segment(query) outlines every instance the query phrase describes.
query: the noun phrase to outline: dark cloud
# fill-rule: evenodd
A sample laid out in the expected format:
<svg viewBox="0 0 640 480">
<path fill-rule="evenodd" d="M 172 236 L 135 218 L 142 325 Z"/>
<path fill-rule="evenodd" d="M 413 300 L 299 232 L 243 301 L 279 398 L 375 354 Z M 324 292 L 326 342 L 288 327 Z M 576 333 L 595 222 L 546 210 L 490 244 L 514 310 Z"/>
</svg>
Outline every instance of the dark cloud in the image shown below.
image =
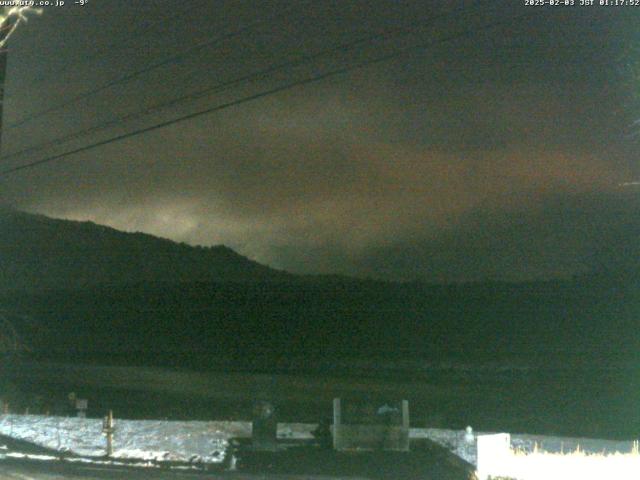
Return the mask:
<svg viewBox="0 0 640 480">
<path fill-rule="evenodd" d="M 323 82 L 265 98 L 200 119 L 113 144 L 11 178 L 3 184 L 1 198 L 22 208 L 65 218 L 88 219 L 126 230 L 140 230 L 194 244 L 226 244 L 264 263 L 304 272 L 338 272 L 364 275 L 443 280 L 495 277 L 523 278 L 573 274 L 609 261 L 623 262 L 619 252 L 632 242 L 637 198 L 628 192 L 621 196 L 616 185 L 632 178 L 635 166 L 634 148 L 625 131 L 633 114 L 626 102 L 629 87 L 611 88 L 608 83 L 626 75 L 618 55 L 610 55 L 617 43 L 634 35 L 628 17 L 574 10 L 552 13 L 437 47 Z M 165 75 L 166 86 L 146 95 L 143 83 L 112 97 L 104 96 L 56 118 L 52 129 L 19 130 L 6 134 L 10 150 L 111 115 L 111 109 L 126 109 L 168 95 L 164 89 L 186 91 L 212 75 L 245 70 L 251 62 L 267 65 L 284 52 L 298 52 L 361 35 L 363 31 L 407 22 L 422 9 L 422 2 L 399 4 L 347 2 L 350 9 L 330 2 L 309 12 L 312 31 L 303 36 L 296 21 L 289 20 L 285 31 L 300 39 L 296 44 L 285 33 L 262 44 L 267 37 L 242 37 L 240 46 L 230 42 L 214 70 L 208 57 Z M 8 105 L 8 119 L 55 100 L 55 91 L 25 95 L 11 80 L 15 93 Z M 34 23 L 21 32 L 15 56 L 37 52 L 47 26 Z M 147 55 L 157 55 L 162 41 L 131 57 L 116 54 L 115 63 L 130 68 Z M 228 6 L 226 25 L 252 17 L 250 10 Z M 28 76 L 37 62 L 24 59 L 24 65 L 13 64 L 11 75 Z M 267 81 L 222 95 L 220 102 L 271 84 Z M 65 18 L 65 29 L 80 30 L 88 19 L 76 14 L 76 18 Z M 496 9 L 483 13 L 484 19 L 520 12 L 512 6 L 500 13 Z M 103 43 L 124 34 L 113 25 L 114 30 L 99 33 Z M 614 235 L 618 253 L 607 255 L 605 246 Z M 439 26 L 440 33 L 460 27 L 449 20 Z M 175 26 L 166 36 L 185 41 Z M 59 54 L 76 58 L 77 45 Z M 620 219 L 612 234 L 601 234 Z M 59 31 L 47 40 L 61 41 Z M 136 8 L 123 5 L 121 15 Z"/>
</svg>

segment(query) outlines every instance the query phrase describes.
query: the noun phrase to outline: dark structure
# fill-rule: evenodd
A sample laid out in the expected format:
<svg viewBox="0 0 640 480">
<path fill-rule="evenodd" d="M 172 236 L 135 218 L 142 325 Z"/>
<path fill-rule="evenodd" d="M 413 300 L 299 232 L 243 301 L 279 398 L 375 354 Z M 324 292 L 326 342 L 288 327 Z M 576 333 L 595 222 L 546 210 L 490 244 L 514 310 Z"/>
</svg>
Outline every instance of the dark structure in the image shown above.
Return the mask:
<svg viewBox="0 0 640 480">
<path fill-rule="evenodd" d="M 333 431 L 333 444 L 335 450 L 382 450 L 409 451 L 409 408 L 407 400 L 376 405 L 371 403 L 359 404 L 352 402 L 345 402 L 344 409 L 341 399 L 335 398 L 333 405 L 334 416 Z"/>
<path fill-rule="evenodd" d="M 253 408 L 252 429 L 252 446 L 254 450 L 265 451 L 277 451 L 277 418 L 275 406 L 270 401 L 256 401 Z"/>
</svg>

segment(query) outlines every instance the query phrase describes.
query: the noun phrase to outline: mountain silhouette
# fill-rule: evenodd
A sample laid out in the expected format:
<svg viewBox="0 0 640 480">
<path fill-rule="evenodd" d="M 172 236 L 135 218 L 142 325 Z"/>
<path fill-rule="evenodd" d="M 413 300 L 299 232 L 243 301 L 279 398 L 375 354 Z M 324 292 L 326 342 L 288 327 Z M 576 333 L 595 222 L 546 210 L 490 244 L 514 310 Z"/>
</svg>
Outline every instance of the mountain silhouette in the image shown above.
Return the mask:
<svg viewBox="0 0 640 480">
<path fill-rule="evenodd" d="M 363 280 L 337 276 L 298 276 L 263 266 L 225 247 L 193 247 L 139 233 L 125 233 L 88 222 L 58 220 L 6 209 L 0 211 L 0 312 L 13 323 L 35 353 L 54 359 L 110 362 L 117 358 L 129 363 L 211 366 L 212 358 L 233 358 L 234 365 L 246 361 L 255 366 L 288 358 L 420 358 L 465 360 L 509 358 L 546 361 L 553 357 L 573 361 L 589 359 L 596 363 L 613 357 L 634 358 L 638 353 L 637 314 L 640 303 L 640 275 L 635 268 L 606 270 L 569 279 L 512 283 L 497 281 L 441 285 Z"/>
<path fill-rule="evenodd" d="M 127 233 L 89 222 L 81 222 L 55 219 L 5 208 L 0 211 L 0 289 L 34 290 L 64 287 L 70 289 L 101 285 L 124 285 L 151 282 L 171 283 L 196 282 L 264 282 L 292 280 L 293 275 L 267 267 L 249 259 L 224 246 L 204 247 L 195 247 L 141 233 Z"/>
</svg>

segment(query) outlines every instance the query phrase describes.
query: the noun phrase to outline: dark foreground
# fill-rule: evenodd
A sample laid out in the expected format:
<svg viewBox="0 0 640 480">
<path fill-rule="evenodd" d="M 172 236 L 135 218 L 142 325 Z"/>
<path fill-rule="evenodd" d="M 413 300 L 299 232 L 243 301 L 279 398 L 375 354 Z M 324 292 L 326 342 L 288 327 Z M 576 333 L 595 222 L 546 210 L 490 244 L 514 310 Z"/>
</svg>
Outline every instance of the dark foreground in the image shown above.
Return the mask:
<svg viewBox="0 0 640 480">
<path fill-rule="evenodd" d="M 155 468 L 135 468 L 105 465 L 96 465 L 55 461 L 51 462 L 8 459 L 0 461 L 0 479 L 41 480 L 73 479 L 84 480 L 104 478 L 111 479 L 234 479 L 238 480 L 277 479 L 337 479 L 460 480 L 468 480 L 473 469 L 445 450 L 427 441 L 421 441 L 414 444 L 411 452 L 372 452 L 342 453 L 310 447 L 298 447 L 279 452 L 242 452 L 238 454 L 237 470 L 233 471 L 217 466 L 210 467 L 218 471 L 184 471 Z"/>
</svg>

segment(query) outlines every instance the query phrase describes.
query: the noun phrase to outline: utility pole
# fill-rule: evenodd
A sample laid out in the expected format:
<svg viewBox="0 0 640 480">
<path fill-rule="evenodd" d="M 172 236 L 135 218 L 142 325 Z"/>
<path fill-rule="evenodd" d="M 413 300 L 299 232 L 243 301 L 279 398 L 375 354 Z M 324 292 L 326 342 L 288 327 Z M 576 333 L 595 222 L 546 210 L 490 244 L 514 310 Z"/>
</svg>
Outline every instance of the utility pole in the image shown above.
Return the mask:
<svg viewBox="0 0 640 480">
<path fill-rule="evenodd" d="M 2 129 L 3 121 L 4 101 L 5 85 L 5 81 L 7 66 L 7 50 L 3 48 L 0 52 L 0 153 L 2 150 Z"/>
<path fill-rule="evenodd" d="M 2 126 L 5 86 L 5 82 L 7 67 L 7 53 L 6 44 L 8 40 L 20 23 L 27 20 L 26 15 L 31 13 L 40 14 L 41 10 L 30 7 L 22 6 L 11 6 L 7 7 L 3 7 L 0 16 L 0 153 L 2 144 Z"/>
<path fill-rule="evenodd" d="M 0 153 L 2 150 L 2 134 L 5 88 L 5 81 L 7 68 L 8 52 L 4 45 L 11 33 L 16 27 L 15 23 L 16 21 L 9 13 L 9 7 L 4 7 L 4 11 L 0 19 L 1 20 L 0 27 L 0 48 Z"/>
</svg>

